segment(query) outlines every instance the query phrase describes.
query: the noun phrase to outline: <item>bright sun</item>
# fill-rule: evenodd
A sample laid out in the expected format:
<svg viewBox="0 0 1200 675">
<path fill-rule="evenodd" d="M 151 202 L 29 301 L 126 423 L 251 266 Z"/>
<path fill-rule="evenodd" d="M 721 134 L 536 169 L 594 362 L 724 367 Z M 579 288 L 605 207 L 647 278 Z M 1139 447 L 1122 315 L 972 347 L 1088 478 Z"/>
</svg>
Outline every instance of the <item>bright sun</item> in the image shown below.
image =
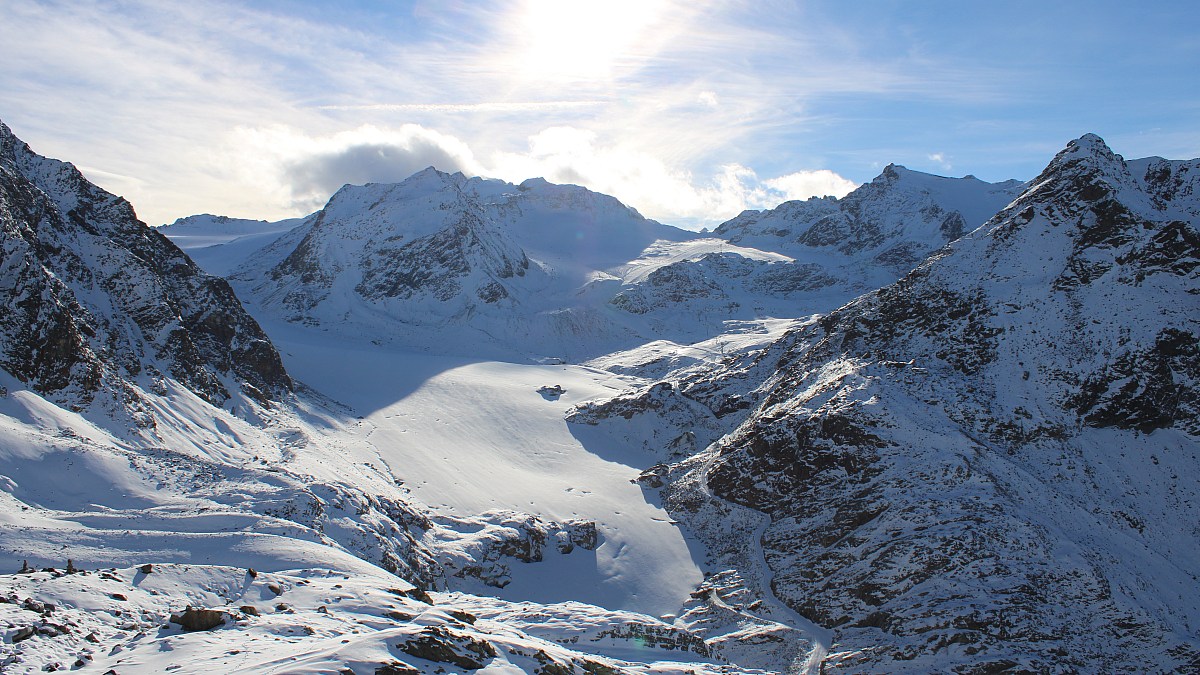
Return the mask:
<svg viewBox="0 0 1200 675">
<path fill-rule="evenodd" d="M 608 0 L 599 2 L 587 0 L 529 0 L 525 7 L 519 41 L 526 46 L 521 59 L 524 72 L 532 77 L 544 77 L 589 79 L 609 76 L 620 60 L 637 58 L 640 35 L 659 13 L 658 3 L 641 0 Z"/>
</svg>

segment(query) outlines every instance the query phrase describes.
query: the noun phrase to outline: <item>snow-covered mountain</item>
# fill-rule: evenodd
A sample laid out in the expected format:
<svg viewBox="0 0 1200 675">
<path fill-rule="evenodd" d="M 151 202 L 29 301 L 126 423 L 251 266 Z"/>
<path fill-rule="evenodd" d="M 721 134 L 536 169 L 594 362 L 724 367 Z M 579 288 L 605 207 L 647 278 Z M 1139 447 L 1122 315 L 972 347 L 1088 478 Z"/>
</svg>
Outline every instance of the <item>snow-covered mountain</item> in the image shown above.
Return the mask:
<svg viewBox="0 0 1200 675">
<path fill-rule="evenodd" d="M 87 183 L 71 166 L 37 156 L 2 127 L 0 277 L 10 300 L 0 343 L 0 665 L 5 673 L 99 667 L 118 671 L 674 673 L 963 672 L 1188 672 L 1200 667 L 1197 342 L 1200 161 L 1123 160 L 1092 135 L 1073 142 L 1029 184 L 938 178 L 892 166 L 846 199 L 791 202 L 769 212 L 743 214 L 706 236 L 649 221 L 611 197 L 536 179 L 518 185 L 426 170 L 399 184 L 346 186 L 310 217 L 280 224 L 198 215 L 154 231 L 137 222 L 129 204 Z M 250 301 L 243 307 L 223 281 L 200 272 L 163 231 Z"/>
<path fill-rule="evenodd" d="M 867 291 L 897 279 L 933 251 L 975 227 L 1017 195 L 1019 182 L 991 184 L 972 178 L 947 179 L 889 166 L 879 178 L 841 200 L 821 199 L 787 203 L 770 212 L 747 212 L 718 228 L 714 237 L 686 232 L 645 219 L 616 200 L 576 186 L 550 184 L 537 178 L 518 185 L 426 170 L 397 185 L 346 186 L 302 226 L 252 256 L 231 278 L 266 311 L 294 322 L 348 327 L 424 346 L 444 341 L 447 331 L 471 336 L 451 344 L 503 355 L 580 360 L 662 339 L 685 344 L 724 333 L 728 323 L 807 315 L 830 310 Z M 239 258 L 238 252 L 214 247 L 211 253 L 226 260 Z"/>
<path fill-rule="evenodd" d="M 449 340 L 457 349 L 471 343 L 473 351 L 509 353 L 526 345 L 533 356 L 553 356 L 631 339 L 629 329 L 598 316 L 594 304 L 574 300 L 601 269 L 626 261 L 659 238 L 683 238 L 687 233 L 646 220 L 614 199 L 579 188 L 529 180 L 521 186 L 445 173 L 429 168 L 400 183 L 344 187 L 302 225 L 253 255 L 232 277 L 263 310 L 291 321 L 370 334 L 412 345 L 437 344 L 452 334 L 462 334 Z M 526 246 L 540 257 L 531 259 Z"/>
<path fill-rule="evenodd" d="M 165 237 L 138 221 L 129 203 L 90 184 L 72 165 L 38 156 L 0 124 L 0 224 L 3 228 L 2 292 L 7 310 L 0 322 L 0 358 L 7 373 L 38 392 L 73 410 L 86 411 L 95 404 L 106 411 L 127 413 L 134 424 L 153 424 L 139 389 L 162 389 L 168 376 L 214 406 L 243 393 L 262 403 L 290 390 L 291 385 L 275 349 L 255 321 L 244 310 L 224 280 L 204 273 Z"/>
<path fill-rule="evenodd" d="M 592 456 L 569 432 L 562 415 L 570 405 L 625 380 L 593 369 L 454 362 L 392 352 L 284 324 L 270 329 L 293 340 L 284 342 L 305 383 L 284 373 L 279 353 L 221 280 L 203 274 L 165 238 L 137 221 L 127 203 L 86 182 L 71 166 L 36 155 L 4 129 L 3 264 L 11 311 L 0 360 L 0 571 L 15 572 L 28 561 L 41 572 L 0 575 L 0 668 L 6 673 L 42 672 L 101 663 L 120 672 L 211 672 L 213 666 L 262 672 L 435 672 L 484 666 L 509 672 L 754 672 L 806 643 L 795 627 L 766 618 L 743 619 L 688 595 L 700 576 L 682 534 L 656 505 L 638 502 L 637 467 Z M 213 633 L 180 632 L 171 615 L 224 621 Z M 274 364 L 262 373 L 243 347 L 256 343 Z M 550 377 L 570 387 L 551 396 L 537 391 Z M 496 438 L 517 440 L 508 455 L 494 451 Z M 458 592 L 431 598 L 415 588 Z M 353 405 L 334 402 L 307 381 Z M 437 496 L 436 508 L 420 503 L 421 496 Z"/>
<path fill-rule="evenodd" d="M 858 258 L 866 257 L 896 273 L 905 274 L 938 248 L 977 228 L 1020 194 L 1024 184 L 1015 180 L 992 184 L 973 177 L 948 178 L 911 170 L 891 163 L 873 180 L 840 199 L 828 197 L 786 202 L 768 211 L 747 211 L 719 226 L 714 233 L 733 242 L 769 250 L 801 255 L 813 249 Z"/>
<path fill-rule="evenodd" d="M 840 199 L 828 197 L 786 202 L 768 211 L 747 211 L 719 226 L 713 234 L 740 246 L 786 255 L 791 259 L 785 264 L 752 264 L 712 256 L 682 264 L 675 274 L 701 274 L 710 278 L 714 287 L 725 289 L 741 283 L 764 294 L 789 298 L 813 312 L 828 312 L 860 295 L 895 281 L 941 247 L 980 226 L 1019 194 L 1024 184 L 1014 180 L 993 184 L 972 177 L 944 178 L 889 164 L 878 177 Z M 712 272 L 731 262 L 744 268 L 735 272 Z"/>
<path fill-rule="evenodd" d="M 573 418 L 625 442 L 642 443 L 666 461 L 642 475 L 648 489 L 660 488 L 665 505 L 751 580 L 757 580 L 791 607 L 829 631 L 824 672 L 1190 672 L 1200 666 L 1200 538 L 1200 463 L 1197 459 L 1200 289 L 1200 232 L 1196 227 L 1198 161 L 1124 160 L 1090 134 L 1070 143 L 1016 200 L 978 229 L 939 252 L 901 280 L 795 330 L 765 349 L 745 352 L 717 368 L 699 366 L 637 393 L 580 408 Z M 679 458 L 668 442 L 691 434 L 716 441 L 700 453 Z M 731 522 L 754 522 L 754 514 L 766 514 L 758 528 L 743 526 L 743 541 L 727 549 Z M 761 546 L 762 558 L 737 551 Z"/>
</svg>

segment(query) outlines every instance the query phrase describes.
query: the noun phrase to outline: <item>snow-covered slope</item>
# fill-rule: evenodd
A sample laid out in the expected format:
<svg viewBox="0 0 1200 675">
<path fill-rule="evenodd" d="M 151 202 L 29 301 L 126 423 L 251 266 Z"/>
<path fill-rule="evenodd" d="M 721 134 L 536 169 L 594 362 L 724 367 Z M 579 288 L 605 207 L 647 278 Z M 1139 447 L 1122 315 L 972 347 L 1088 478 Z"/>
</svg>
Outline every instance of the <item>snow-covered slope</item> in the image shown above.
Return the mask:
<svg viewBox="0 0 1200 675">
<path fill-rule="evenodd" d="M 243 263 L 252 254 L 291 230 L 303 224 L 304 218 L 295 218 L 272 222 L 237 218 L 208 214 L 201 214 L 178 219 L 174 222 L 157 228 L 158 232 L 166 236 L 208 273 L 220 276 L 226 276 Z"/>
<path fill-rule="evenodd" d="M 749 529 L 744 546 L 763 555 L 728 556 L 748 577 L 763 580 L 789 606 L 832 632 L 824 672 L 1134 672 L 1188 672 L 1200 666 L 1199 465 L 1200 232 L 1196 230 L 1198 161 L 1124 160 L 1091 134 L 1069 144 L 1009 207 L 898 282 L 794 331 L 766 349 L 744 353 L 717 369 L 698 367 L 678 379 L 577 412 L 575 418 L 616 435 L 651 420 L 660 440 L 701 428 L 718 442 L 695 456 L 651 469 L 641 479 L 649 487 L 660 486 L 667 509 L 717 546 L 742 507 L 768 515 L 762 530 Z M 652 436 L 629 434 L 630 441 L 662 446 Z"/>
</svg>

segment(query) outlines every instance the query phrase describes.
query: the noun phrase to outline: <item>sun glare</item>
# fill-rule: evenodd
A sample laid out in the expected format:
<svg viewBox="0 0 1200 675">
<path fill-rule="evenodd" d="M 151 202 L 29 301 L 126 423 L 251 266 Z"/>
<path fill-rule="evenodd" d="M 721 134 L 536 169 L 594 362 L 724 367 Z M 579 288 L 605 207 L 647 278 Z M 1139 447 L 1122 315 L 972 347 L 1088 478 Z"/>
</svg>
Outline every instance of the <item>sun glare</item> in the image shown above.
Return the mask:
<svg viewBox="0 0 1200 675">
<path fill-rule="evenodd" d="M 638 59 L 639 36 L 660 11 L 657 3 L 645 1 L 609 0 L 602 2 L 579 0 L 528 0 L 520 27 L 519 42 L 525 46 L 522 56 L 522 69 L 528 76 L 588 79 L 610 76 L 620 61 Z"/>
</svg>

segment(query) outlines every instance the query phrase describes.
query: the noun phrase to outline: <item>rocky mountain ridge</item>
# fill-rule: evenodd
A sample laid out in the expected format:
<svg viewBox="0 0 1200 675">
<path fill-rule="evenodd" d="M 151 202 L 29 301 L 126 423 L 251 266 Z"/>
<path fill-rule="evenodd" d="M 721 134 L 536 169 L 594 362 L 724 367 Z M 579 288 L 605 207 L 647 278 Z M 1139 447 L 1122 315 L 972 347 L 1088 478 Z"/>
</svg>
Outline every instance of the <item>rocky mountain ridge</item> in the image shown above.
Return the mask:
<svg viewBox="0 0 1200 675">
<path fill-rule="evenodd" d="M 1091 134 L 1072 142 L 1018 198 L 981 228 L 939 252 L 901 280 L 794 331 L 766 349 L 740 355 L 716 371 L 700 367 L 624 400 L 625 416 L 654 416 L 662 438 L 700 426 L 726 433 L 705 451 L 646 474 L 677 518 L 719 540 L 721 516 L 713 516 L 712 496 L 768 514 L 771 523 L 758 535 L 772 592 L 798 612 L 834 632 L 824 672 L 927 672 L 933 668 L 965 672 L 1189 671 L 1198 661 L 1195 547 L 1200 468 L 1196 458 L 1197 298 L 1196 161 L 1124 160 Z M 619 428 L 597 409 L 584 408 L 582 421 Z M 679 403 L 653 403 L 664 393 Z"/>
<path fill-rule="evenodd" d="M 291 383 L 274 348 L 257 323 L 244 311 L 225 280 L 207 275 L 165 237 L 139 222 L 129 203 L 92 185 L 71 165 L 41 157 L 0 124 L 0 222 L 3 226 L 4 256 L 0 263 L 7 312 L 0 328 L 4 369 L 21 381 L 79 411 L 94 403 L 113 411 L 124 408 L 137 423 L 151 423 L 136 388 L 161 388 L 164 376 L 175 380 L 217 407 L 243 393 L 261 404 L 290 392 Z"/>
<path fill-rule="evenodd" d="M 767 213 L 745 213 L 706 237 L 649 221 L 615 200 L 577 186 L 554 185 L 537 178 L 518 185 L 427 170 L 395 185 L 346 186 L 300 227 L 252 256 L 231 277 L 260 306 L 289 320 L 327 325 L 349 322 L 373 333 L 385 333 L 388 319 L 405 334 L 421 335 L 446 327 L 477 332 L 475 344 L 498 344 L 502 354 L 520 346 L 545 345 L 534 358 L 586 359 L 656 339 L 691 342 L 720 334 L 728 321 L 751 321 L 831 310 L 858 295 L 898 278 L 931 252 L 975 226 L 1014 197 L 1019 183 L 989 184 L 972 178 L 945 179 L 890 166 L 879 178 L 840 201 L 823 199 L 787 203 Z"/>
</svg>

